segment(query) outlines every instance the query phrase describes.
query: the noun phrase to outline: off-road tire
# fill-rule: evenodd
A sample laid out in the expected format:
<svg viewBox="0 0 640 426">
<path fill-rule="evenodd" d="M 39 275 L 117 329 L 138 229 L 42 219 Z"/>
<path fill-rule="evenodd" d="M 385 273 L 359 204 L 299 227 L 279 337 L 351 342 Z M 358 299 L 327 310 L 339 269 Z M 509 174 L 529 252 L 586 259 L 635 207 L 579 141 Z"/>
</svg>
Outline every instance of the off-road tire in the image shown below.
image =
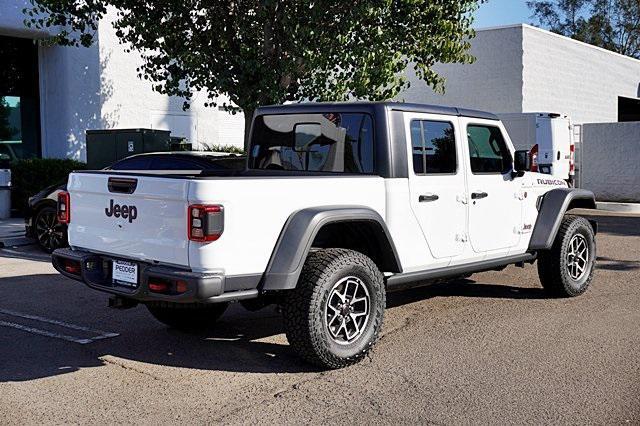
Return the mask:
<svg viewBox="0 0 640 426">
<path fill-rule="evenodd" d="M 197 330 L 204 330 L 212 327 L 215 323 L 224 313 L 228 306 L 228 303 L 207 304 L 183 304 L 163 302 L 146 305 L 148 310 L 157 320 L 170 327 L 186 331 Z"/>
<path fill-rule="evenodd" d="M 322 368 L 337 369 L 356 363 L 366 356 L 378 339 L 383 323 L 386 298 L 383 275 L 373 261 L 362 253 L 345 249 L 325 249 L 311 252 L 306 259 L 297 287 L 285 296 L 282 306 L 286 336 L 294 351 L 306 361 Z M 360 335 L 353 342 L 340 344 L 335 341 L 329 333 L 326 322 L 325 309 L 333 286 L 345 277 L 356 277 L 365 285 L 369 295 L 369 318 Z"/>
<path fill-rule="evenodd" d="M 560 227 L 551 249 L 539 252 L 537 264 L 539 278 L 543 287 L 549 295 L 556 297 L 573 297 L 583 294 L 587 289 L 592 281 L 595 267 L 596 251 L 596 246 L 594 230 L 588 220 L 578 216 L 566 215 L 563 219 Z M 581 234 L 584 238 L 588 247 L 588 263 L 586 272 L 576 280 L 570 274 L 567 266 L 571 240 L 577 234 Z"/>
</svg>

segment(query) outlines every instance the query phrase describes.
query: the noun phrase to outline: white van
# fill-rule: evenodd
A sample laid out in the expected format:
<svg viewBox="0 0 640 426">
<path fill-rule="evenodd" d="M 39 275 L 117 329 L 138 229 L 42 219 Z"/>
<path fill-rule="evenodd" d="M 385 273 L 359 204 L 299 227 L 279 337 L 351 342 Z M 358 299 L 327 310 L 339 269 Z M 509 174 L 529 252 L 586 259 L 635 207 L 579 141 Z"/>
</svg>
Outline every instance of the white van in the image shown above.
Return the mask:
<svg viewBox="0 0 640 426">
<path fill-rule="evenodd" d="M 551 175 L 556 178 L 566 180 L 571 186 L 574 180 L 575 168 L 574 156 L 575 152 L 575 145 L 571 120 L 568 115 L 555 113 L 515 113 L 511 114 L 498 114 L 506 128 L 513 142 L 516 149 L 528 149 L 531 153 L 532 170 Z"/>
</svg>

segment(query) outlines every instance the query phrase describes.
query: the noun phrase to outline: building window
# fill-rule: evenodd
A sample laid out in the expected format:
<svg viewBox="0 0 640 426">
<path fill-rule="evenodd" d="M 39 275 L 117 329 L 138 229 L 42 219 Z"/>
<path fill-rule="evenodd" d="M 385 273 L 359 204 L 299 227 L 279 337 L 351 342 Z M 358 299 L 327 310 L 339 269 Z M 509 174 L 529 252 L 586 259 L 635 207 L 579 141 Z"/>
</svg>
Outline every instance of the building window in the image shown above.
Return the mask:
<svg viewBox="0 0 640 426">
<path fill-rule="evenodd" d="M 640 99 L 636 99 L 623 97 L 618 97 L 618 122 L 625 122 L 640 121 Z"/>
<path fill-rule="evenodd" d="M 37 46 L 33 40 L 10 37 L 0 36 L 0 92 L 0 160 L 13 160 L 40 156 L 40 120 Z"/>
</svg>

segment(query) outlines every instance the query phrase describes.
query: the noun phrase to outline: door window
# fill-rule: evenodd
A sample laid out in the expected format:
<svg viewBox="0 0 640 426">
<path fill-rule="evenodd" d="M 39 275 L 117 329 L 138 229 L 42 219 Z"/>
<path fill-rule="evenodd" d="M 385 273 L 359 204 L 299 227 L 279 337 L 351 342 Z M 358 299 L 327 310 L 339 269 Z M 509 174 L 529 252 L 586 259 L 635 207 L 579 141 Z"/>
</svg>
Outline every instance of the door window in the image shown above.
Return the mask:
<svg viewBox="0 0 640 426">
<path fill-rule="evenodd" d="M 471 170 L 473 174 L 492 173 L 497 173 L 501 174 L 510 171 L 512 167 L 512 160 L 510 152 L 507 147 L 505 141 L 499 128 L 494 126 L 478 125 L 468 125 L 467 132 L 470 160 Z"/>
<path fill-rule="evenodd" d="M 424 174 L 455 174 L 457 166 L 454 129 L 452 123 L 447 122 L 420 120 L 415 120 L 411 122 L 411 132 L 413 165 L 415 174 L 419 175 Z"/>
</svg>

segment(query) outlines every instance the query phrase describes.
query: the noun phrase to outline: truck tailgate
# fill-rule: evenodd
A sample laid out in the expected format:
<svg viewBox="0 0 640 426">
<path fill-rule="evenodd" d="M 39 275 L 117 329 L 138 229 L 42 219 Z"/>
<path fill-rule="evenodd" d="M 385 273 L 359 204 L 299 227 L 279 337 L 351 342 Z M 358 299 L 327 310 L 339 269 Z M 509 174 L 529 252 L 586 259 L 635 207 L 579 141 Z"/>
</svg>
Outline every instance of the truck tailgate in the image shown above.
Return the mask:
<svg viewBox="0 0 640 426">
<path fill-rule="evenodd" d="M 187 230 L 186 232 L 189 181 L 182 179 L 170 179 L 161 177 L 112 175 L 101 173 L 76 173 L 69 175 L 68 190 L 70 194 L 71 216 L 69 226 L 69 241 L 71 246 L 122 257 L 182 266 L 189 266 Z"/>
</svg>

